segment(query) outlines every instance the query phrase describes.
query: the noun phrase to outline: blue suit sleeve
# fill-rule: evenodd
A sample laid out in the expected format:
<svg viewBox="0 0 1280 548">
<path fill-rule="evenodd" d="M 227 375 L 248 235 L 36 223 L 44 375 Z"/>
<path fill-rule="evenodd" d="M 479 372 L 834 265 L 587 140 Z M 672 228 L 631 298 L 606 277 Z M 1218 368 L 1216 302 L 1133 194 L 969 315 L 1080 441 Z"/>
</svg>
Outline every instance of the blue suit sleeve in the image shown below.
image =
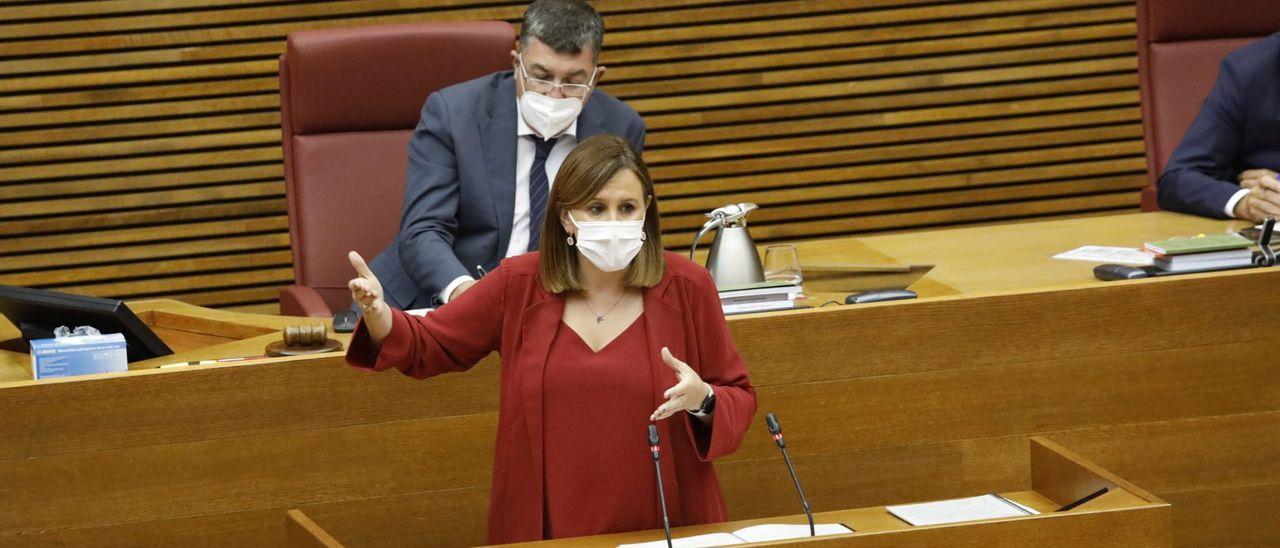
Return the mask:
<svg viewBox="0 0 1280 548">
<path fill-rule="evenodd" d="M 1158 201 L 1162 209 L 1216 218 L 1226 218 L 1225 205 L 1240 188 L 1234 180 L 1240 169 L 1238 165 L 1244 131 L 1245 107 L 1240 100 L 1242 82 L 1229 58 L 1222 62 L 1216 84 L 1187 133 L 1172 155 L 1157 185 Z"/>
<path fill-rule="evenodd" d="M 643 152 L 646 138 L 646 126 L 642 119 L 638 114 L 634 114 L 634 118 L 628 126 L 626 137 L 637 151 Z"/>
<path fill-rule="evenodd" d="M 420 121 L 409 144 L 407 176 L 398 244 L 399 257 L 405 271 L 423 291 L 434 297 L 457 277 L 470 274 L 453 252 L 457 226 L 457 215 L 460 192 L 460 183 L 446 100 L 440 93 L 432 93 L 424 106 Z"/>
</svg>

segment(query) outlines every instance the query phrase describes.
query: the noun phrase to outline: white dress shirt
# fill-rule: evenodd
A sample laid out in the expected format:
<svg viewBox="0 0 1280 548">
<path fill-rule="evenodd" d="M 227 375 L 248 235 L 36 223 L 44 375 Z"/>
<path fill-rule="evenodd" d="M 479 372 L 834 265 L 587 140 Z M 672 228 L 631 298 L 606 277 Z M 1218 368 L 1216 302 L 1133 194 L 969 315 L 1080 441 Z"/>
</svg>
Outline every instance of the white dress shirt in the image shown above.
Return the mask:
<svg viewBox="0 0 1280 548">
<path fill-rule="evenodd" d="M 1235 193 L 1228 201 L 1225 206 L 1224 211 L 1228 218 L 1235 218 L 1234 210 L 1239 201 L 1245 197 L 1246 195 L 1250 193 L 1250 189 L 1244 188 Z"/>
<path fill-rule="evenodd" d="M 522 117 L 520 103 L 517 97 L 517 145 L 514 206 L 511 236 L 504 257 L 510 257 L 526 253 L 529 241 L 529 175 L 536 152 L 535 144 L 529 136 L 537 136 L 536 132 L 528 126 Z M 568 155 L 577 144 L 576 136 L 577 124 L 576 119 L 558 138 L 545 163 L 549 184 L 553 184 L 559 169 Z M 452 280 L 444 289 L 440 295 L 441 303 L 447 303 L 454 290 L 463 283 L 474 280 L 473 276 L 465 275 Z"/>
</svg>

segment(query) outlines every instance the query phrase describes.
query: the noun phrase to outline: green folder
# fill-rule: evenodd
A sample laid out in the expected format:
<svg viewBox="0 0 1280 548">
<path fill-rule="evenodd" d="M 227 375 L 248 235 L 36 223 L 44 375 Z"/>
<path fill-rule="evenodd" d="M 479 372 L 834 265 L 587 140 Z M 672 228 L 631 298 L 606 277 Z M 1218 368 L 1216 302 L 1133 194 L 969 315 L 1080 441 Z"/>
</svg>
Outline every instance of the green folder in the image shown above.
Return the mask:
<svg viewBox="0 0 1280 548">
<path fill-rule="evenodd" d="M 1210 235 L 1200 235 L 1192 237 L 1177 237 L 1161 241 L 1145 243 L 1145 250 L 1162 255 L 1178 255 L 1240 249 L 1247 248 L 1255 243 L 1235 233 L 1225 233 Z"/>
</svg>

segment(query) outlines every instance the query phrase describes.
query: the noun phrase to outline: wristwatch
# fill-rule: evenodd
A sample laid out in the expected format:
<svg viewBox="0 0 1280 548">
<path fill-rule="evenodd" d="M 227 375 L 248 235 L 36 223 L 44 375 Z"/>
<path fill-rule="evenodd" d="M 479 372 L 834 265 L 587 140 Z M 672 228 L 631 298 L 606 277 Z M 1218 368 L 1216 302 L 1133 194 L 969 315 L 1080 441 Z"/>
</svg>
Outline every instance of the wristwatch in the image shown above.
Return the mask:
<svg viewBox="0 0 1280 548">
<path fill-rule="evenodd" d="M 700 407 L 696 410 L 687 412 L 695 416 L 704 416 L 709 415 L 714 411 L 715 405 L 715 393 L 713 388 L 708 385 L 709 389 L 709 393 L 708 394 L 701 403 Z"/>
</svg>

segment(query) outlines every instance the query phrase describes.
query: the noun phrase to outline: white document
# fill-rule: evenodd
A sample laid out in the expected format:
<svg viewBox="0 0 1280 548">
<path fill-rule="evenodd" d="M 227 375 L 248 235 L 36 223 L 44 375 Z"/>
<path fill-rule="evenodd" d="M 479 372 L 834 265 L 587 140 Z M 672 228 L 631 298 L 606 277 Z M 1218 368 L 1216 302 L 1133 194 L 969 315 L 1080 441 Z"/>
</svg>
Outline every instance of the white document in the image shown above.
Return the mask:
<svg viewBox="0 0 1280 548">
<path fill-rule="evenodd" d="M 672 539 L 672 547 L 677 548 L 696 548 L 744 544 L 746 542 L 729 533 L 716 533 L 689 537 Z M 666 548 L 667 544 L 665 538 L 663 540 L 641 543 L 619 545 L 618 548 Z"/>
<path fill-rule="evenodd" d="M 724 314 L 733 314 L 791 309 L 795 307 L 795 300 L 782 300 L 778 301 L 754 303 L 732 304 L 722 304 L 722 310 Z"/>
<path fill-rule="evenodd" d="M 1087 245 L 1053 256 L 1054 259 L 1073 260 L 1108 263 L 1113 263 L 1140 266 L 1148 266 L 1153 264 L 1154 256 L 1139 249 L 1133 248 L 1098 246 Z"/>
<path fill-rule="evenodd" d="M 809 525 L 777 524 L 764 524 L 744 528 L 730 533 L 719 533 L 672 539 L 672 545 L 676 548 L 694 548 L 731 545 L 810 537 Z M 814 531 L 817 536 L 835 535 L 851 533 L 851 529 L 839 524 L 815 524 Z M 618 548 L 666 548 L 666 539 L 652 542 L 619 545 Z"/>
<path fill-rule="evenodd" d="M 810 527 L 806 524 L 801 525 L 787 524 L 764 524 L 741 529 L 734 531 L 733 535 L 747 542 L 763 542 L 788 539 L 810 537 Z M 814 530 L 815 536 L 838 535 L 853 532 L 841 524 L 815 524 Z"/>
<path fill-rule="evenodd" d="M 890 513 L 915 526 L 934 525 L 979 520 L 1018 517 L 1039 513 L 1034 510 L 995 495 L 988 494 L 982 496 L 925 503 L 885 507 Z"/>
</svg>

